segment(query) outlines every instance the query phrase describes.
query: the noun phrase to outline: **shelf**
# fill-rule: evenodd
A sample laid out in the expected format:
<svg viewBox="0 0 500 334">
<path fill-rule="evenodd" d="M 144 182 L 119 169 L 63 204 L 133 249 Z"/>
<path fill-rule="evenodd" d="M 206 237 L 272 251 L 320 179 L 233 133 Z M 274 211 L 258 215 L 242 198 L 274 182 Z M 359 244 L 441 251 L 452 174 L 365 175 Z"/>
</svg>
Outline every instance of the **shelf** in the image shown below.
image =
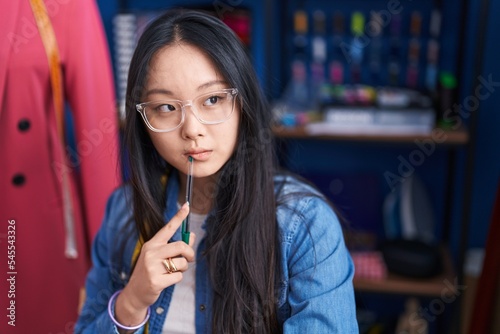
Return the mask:
<svg viewBox="0 0 500 334">
<path fill-rule="evenodd" d="M 462 128 L 455 130 L 445 130 L 437 128 L 432 131 L 433 135 L 428 135 L 376 134 L 340 134 L 318 135 L 312 135 L 308 133 L 304 126 L 293 127 L 277 126 L 272 129 L 277 138 L 300 139 L 338 140 L 351 141 L 393 142 L 394 143 L 411 143 L 417 140 L 431 140 L 442 145 L 463 145 L 467 143 L 470 138 L 466 129 Z"/>
<path fill-rule="evenodd" d="M 430 279 L 412 279 L 389 273 L 387 278 L 379 280 L 360 278 L 355 278 L 353 282 L 355 290 L 361 292 L 391 293 L 398 294 L 404 294 L 428 296 L 433 296 L 443 298 L 449 298 L 457 295 L 456 286 L 456 275 L 454 272 L 451 258 L 448 252 L 443 249 L 443 272 L 439 275 Z"/>
</svg>

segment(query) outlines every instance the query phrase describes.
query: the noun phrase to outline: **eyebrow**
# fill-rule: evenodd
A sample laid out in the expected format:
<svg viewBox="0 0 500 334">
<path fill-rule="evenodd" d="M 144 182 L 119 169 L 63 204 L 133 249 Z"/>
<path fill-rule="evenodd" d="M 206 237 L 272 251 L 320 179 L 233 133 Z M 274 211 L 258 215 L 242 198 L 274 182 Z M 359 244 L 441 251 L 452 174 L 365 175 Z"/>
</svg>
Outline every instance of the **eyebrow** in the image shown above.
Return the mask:
<svg viewBox="0 0 500 334">
<path fill-rule="evenodd" d="M 154 94 L 173 95 L 173 92 L 169 90 L 161 88 L 154 88 L 149 90 L 148 90 L 145 95 L 148 96 Z M 227 82 L 223 80 L 214 80 L 203 84 L 197 87 L 197 91 L 208 88 L 215 85 L 222 84 L 227 84 Z"/>
</svg>

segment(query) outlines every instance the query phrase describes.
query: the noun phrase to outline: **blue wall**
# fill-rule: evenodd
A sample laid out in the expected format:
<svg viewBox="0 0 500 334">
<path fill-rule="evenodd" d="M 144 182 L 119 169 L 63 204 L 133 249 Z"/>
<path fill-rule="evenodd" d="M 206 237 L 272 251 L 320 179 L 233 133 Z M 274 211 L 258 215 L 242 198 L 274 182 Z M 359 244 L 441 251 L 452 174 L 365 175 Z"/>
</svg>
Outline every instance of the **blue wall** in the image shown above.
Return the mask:
<svg viewBox="0 0 500 334">
<path fill-rule="evenodd" d="M 491 76 L 492 80 L 496 83 L 490 96 L 482 100 L 479 108 L 476 112 L 478 118 L 476 142 L 474 153 L 475 168 L 472 176 L 473 184 L 471 207 L 471 225 L 469 231 L 470 246 L 475 247 L 484 246 L 487 235 L 500 174 L 500 49 L 499 39 L 500 29 L 500 22 L 497 17 L 500 12 L 500 0 L 490 0 L 489 17 L 480 17 L 480 1 L 471 1 L 469 10 L 471 18 L 468 24 L 466 50 L 466 54 L 463 65 L 465 78 L 460 101 L 464 101 L 466 97 L 474 94 L 474 90 L 477 86 L 476 74 L 472 65 L 475 61 L 475 57 L 479 56 L 483 62 L 483 68 L 480 75 L 486 79 Z M 488 26 L 484 53 L 478 55 L 478 24 L 484 20 L 488 20 Z M 457 167 L 462 173 L 461 178 L 456 180 L 460 183 L 466 176 L 462 167 L 465 162 L 464 158 L 459 162 L 463 165 Z M 455 210 L 455 222 L 461 218 L 461 211 Z"/>
</svg>

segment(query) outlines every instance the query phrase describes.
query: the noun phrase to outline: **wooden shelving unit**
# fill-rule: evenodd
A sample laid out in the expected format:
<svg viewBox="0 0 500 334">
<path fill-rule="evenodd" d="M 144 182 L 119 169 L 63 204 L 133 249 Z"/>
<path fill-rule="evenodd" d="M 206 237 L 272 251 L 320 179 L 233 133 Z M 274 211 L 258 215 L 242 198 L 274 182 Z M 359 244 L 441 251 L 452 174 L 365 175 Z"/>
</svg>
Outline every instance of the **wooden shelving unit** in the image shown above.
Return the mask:
<svg viewBox="0 0 500 334">
<path fill-rule="evenodd" d="M 309 134 L 304 126 L 293 127 L 277 126 L 272 129 L 274 133 L 278 138 L 301 139 L 313 139 L 324 140 L 347 141 L 357 141 L 368 142 L 366 141 L 379 142 L 406 143 L 410 143 L 416 140 L 434 140 L 439 136 L 439 145 L 463 145 L 467 143 L 469 139 L 468 131 L 464 128 L 460 128 L 455 130 L 447 130 L 436 128 L 433 132 L 435 137 L 431 134 L 427 135 L 419 135 L 409 134 L 411 135 L 377 134 L 342 134 L 314 135 Z"/>
<path fill-rule="evenodd" d="M 362 292 L 390 293 L 399 294 L 419 295 L 423 296 L 438 297 L 454 295 L 457 293 L 455 285 L 456 281 L 456 275 L 454 270 L 449 252 L 443 248 L 442 250 L 443 264 L 443 269 L 441 274 L 435 277 L 427 279 L 412 279 L 389 273 L 385 279 L 355 278 L 353 282 L 356 290 Z"/>
</svg>

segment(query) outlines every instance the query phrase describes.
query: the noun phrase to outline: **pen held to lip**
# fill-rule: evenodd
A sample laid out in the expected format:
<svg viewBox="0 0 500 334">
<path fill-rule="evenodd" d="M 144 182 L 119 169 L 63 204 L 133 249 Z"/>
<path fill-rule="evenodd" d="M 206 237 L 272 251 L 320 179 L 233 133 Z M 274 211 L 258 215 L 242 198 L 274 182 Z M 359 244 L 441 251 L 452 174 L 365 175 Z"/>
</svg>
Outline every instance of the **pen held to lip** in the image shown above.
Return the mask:
<svg viewBox="0 0 500 334">
<path fill-rule="evenodd" d="M 186 186 L 186 202 L 191 203 L 192 187 L 193 177 L 193 157 L 190 155 L 188 158 L 188 168 Z M 190 213 L 188 213 L 188 215 L 185 219 L 182 224 L 182 239 L 185 243 L 189 244 L 190 228 Z"/>
</svg>

